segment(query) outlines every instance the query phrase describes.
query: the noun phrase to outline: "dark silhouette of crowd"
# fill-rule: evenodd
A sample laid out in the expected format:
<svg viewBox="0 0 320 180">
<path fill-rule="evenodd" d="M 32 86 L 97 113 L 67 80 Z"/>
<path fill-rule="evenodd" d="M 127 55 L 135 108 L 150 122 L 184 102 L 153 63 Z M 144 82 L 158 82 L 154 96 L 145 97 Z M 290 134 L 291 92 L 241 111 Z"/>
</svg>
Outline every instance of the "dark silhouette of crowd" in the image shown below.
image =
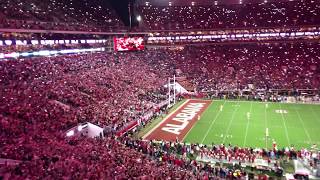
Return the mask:
<svg viewBox="0 0 320 180">
<path fill-rule="evenodd" d="M 320 10 L 319 1 L 309 0 L 305 0 L 301 1 L 272 2 L 266 3 L 239 4 L 227 5 L 198 5 L 198 4 L 186 6 L 177 5 L 167 6 L 155 6 L 151 4 L 147 5 L 140 5 L 138 9 L 142 16 L 143 21 L 142 22 L 144 28 L 154 30 L 162 30 L 201 29 L 242 28 L 273 27 L 294 26 L 315 25 L 319 24 Z"/>
<path fill-rule="evenodd" d="M 141 27 L 136 29 L 166 30 L 169 29 L 175 30 L 184 29 L 206 29 L 229 28 L 244 28 L 296 26 L 302 26 L 315 25 L 319 24 L 319 2 L 312 0 L 304 0 L 300 1 L 278 2 L 245 4 L 227 5 L 212 5 L 168 6 L 141 5 L 137 7 L 137 14 L 142 14 L 142 22 L 140 22 Z M 16 0 L 2 0 L 0 7 L 0 28 L 55 30 L 82 31 L 117 31 L 126 29 L 122 21 L 109 3 L 99 0 L 71 1 L 67 4 L 60 0 L 41 1 L 37 0 L 30 0 L 26 1 Z"/>
<path fill-rule="evenodd" d="M 2 0 L 0 4 L 0 28 L 22 29 L 53 30 L 83 31 L 115 31 L 124 29 L 124 25 L 109 3 L 101 0 L 92 0 L 76 1 L 72 0 L 67 2 L 60 0 L 52 0 L 48 1 L 32 0 L 25 1 L 19 0 Z"/>
</svg>

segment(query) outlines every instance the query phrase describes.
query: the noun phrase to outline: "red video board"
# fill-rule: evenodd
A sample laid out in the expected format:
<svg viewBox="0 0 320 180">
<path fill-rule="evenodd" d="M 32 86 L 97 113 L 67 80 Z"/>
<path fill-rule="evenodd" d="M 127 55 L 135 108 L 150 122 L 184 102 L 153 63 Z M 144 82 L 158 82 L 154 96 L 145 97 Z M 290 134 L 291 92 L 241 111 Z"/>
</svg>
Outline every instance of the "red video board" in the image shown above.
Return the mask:
<svg viewBox="0 0 320 180">
<path fill-rule="evenodd" d="M 144 50 L 144 38 L 142 37 L 132 37 L 116 38 L 115 36 L 114 41 L 114 47 L 115 51 L 131 51 Z"/>
</svg>

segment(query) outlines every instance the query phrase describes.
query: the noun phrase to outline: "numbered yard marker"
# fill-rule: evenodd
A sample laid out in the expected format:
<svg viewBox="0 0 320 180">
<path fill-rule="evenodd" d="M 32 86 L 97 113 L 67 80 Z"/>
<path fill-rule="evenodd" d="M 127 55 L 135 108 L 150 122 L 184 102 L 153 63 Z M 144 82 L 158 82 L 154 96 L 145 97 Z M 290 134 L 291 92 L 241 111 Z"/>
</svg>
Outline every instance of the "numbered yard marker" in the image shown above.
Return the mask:
<svg viewBox="0 0 320 180">
<path fill-rule="evenodd" d="M 279 109 L 281 110 L 275 110 L 276 113 L 283 114 L 287 114 L 288 112 L 289 111 L 285 110 Z"/>
</svg>

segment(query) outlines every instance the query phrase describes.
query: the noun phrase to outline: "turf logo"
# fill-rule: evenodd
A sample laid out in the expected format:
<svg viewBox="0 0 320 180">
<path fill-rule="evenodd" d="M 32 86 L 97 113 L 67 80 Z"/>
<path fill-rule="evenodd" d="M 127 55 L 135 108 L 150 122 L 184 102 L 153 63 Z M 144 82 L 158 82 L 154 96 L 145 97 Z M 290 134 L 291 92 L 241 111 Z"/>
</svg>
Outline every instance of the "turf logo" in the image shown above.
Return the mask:
<svg viewBox="0 0 320 180">
<path fill-rule="evenodd" d="M 197 121 L 203 112 L 208 108 L 211 103 L 212 102 L 207 100 L 189 99 L 178 108 L 175 110 L 169 115 L 159 124 L 147 134 L 145 135 L 144 139 L 153 140 L 153 139 L 167 141 L 173 141 L 177 140 L 181 141 L 186 135 Z"/>
<path fill-rule="evenodd" d="M 205 107 L 206 103 L 189 103 L 186 107 L 181 110 L 181 112 L 176 115 L 172 120 L 176 122 L 177 122 L 177 124 L 173 124 L 169 123 L 164 126 L 166 127 L 162 127 L 163 132 L 164 131 L 178 135 L 180 134 L 182 130 L 184 130 L 192 119 Z"/>
</svg>

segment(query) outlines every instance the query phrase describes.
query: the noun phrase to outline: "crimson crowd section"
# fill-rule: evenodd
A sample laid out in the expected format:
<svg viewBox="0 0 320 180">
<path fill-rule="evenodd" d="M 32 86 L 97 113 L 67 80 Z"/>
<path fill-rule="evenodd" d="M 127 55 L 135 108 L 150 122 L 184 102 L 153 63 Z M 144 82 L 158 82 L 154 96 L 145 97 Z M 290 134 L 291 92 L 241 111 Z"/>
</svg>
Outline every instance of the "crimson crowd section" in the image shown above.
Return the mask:
<svg viewBox="0 0 320 180">
<path fill-rule="evenodd" d="M 196 86 L 198 92 L 216 89 L 221 91 L 247 88 L 249 82 L 258 88 L 308 88 L 319 89 L 319 44 L 279 44 L 257 45 L 201 46 L 197 47 L 189 46 L 182 50 L 148 50 L 141 52 L 119 53 L 99 53 L 0 61 L 0 90 L 1 94 L 0 117 L 1 158 L 23 160 L 22 164 L 16 168 L 5 170 L 15 177 L 77 177 L 82 178 L 96 175 L 100 177 L 137 177 L 153 173 L 165 176 L 175 176 L 167 169 L 168 165 L 163 165 L 164 173 L 156 168 L 157 164 L 143 155 L 137 152 L 134 157 L 130 155 L 132 151 L 109 138 L 105 141 L 65 139 L 65 131 L 79 123 L 90 122 L 115 132 L 123 127 L 128 123 L 142 116 L 144 112 L 148 112 L 154 105 L 167 99 L 167 92 L 163 87 L 169 77 L 176 75 L 184 78 Z M 136 157 L 140 157 L 143 163 L 151 163 L 148 167 L 136 162 Z M 105 148 L 100 149 L 101 142 Z M 104 162 L 108 162 L 110 166 L 106 166 Z M 103 173 L 97 174 L 97 169 Z M 112 174 L 115 170 L 119 174 Z M 139 174 L 131 168 L 138 170 Z"/>
</svg>

